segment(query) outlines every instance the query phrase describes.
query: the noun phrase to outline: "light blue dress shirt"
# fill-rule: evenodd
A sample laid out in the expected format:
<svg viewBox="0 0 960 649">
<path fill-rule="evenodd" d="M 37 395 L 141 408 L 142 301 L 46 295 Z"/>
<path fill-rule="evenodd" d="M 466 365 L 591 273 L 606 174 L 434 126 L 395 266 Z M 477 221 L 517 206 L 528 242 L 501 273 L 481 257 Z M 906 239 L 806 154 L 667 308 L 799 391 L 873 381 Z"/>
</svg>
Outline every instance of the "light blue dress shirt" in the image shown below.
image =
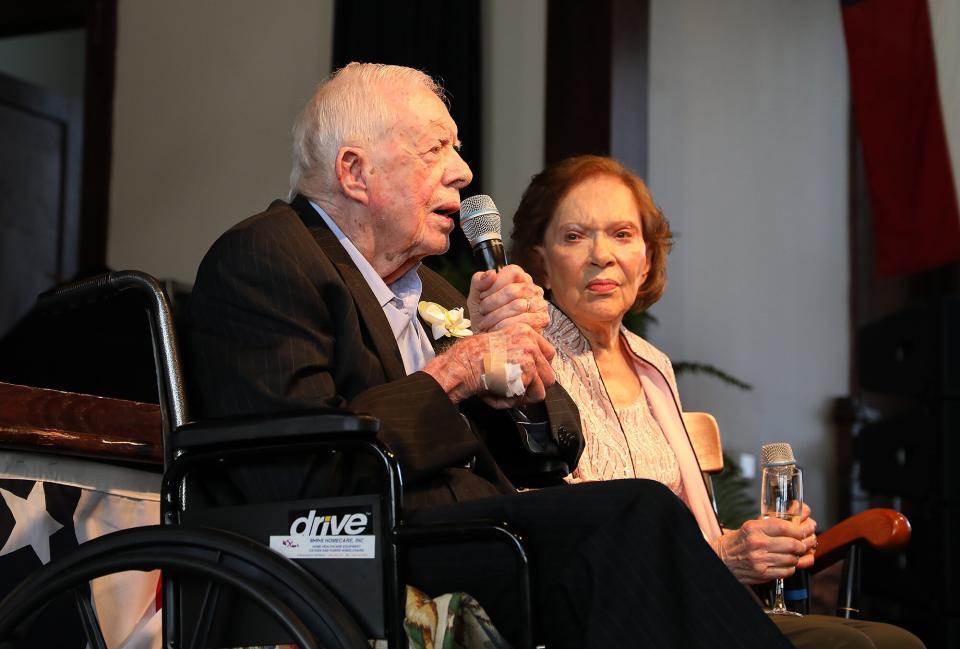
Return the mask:
<svg viewBox="0 0 960 649">
<path fill-rule="evenodd" d="M 385 283 L 372 266 L 326 212 L 314 202 L 309 202 L 331 230 L 351 258 L 366 281 L 383 310 L 397 342 L 406 372 L 410 374 L 419 370 L 428 362 L 434 358 L 435 354 L 427 333 L 417 317 L 417 309 L 422 291 L 422 282 L 417 272 L 419 263 L 389 286 Z"/>
</svg>

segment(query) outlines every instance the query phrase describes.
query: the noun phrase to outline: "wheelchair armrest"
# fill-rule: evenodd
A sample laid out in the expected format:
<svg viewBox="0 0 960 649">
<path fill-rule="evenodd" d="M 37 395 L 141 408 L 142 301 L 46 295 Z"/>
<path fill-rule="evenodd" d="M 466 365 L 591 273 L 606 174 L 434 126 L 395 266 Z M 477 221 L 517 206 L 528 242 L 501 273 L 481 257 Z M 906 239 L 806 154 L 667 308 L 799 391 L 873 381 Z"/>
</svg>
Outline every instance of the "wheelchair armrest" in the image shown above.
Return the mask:
<svg viewBox="0 0 960 649">
<path fill-rule="evenodd" d="M 382 494 L 391 507 L 386 517 L 392 530 L 396 514 L 402 506 L 402 479 L 396 457 L 376 436 L 381 422 L 375 417 L 337 409 L 314 409 L 285 413 L 224 417 L 193 422 L 179 427 L 172 434 L 173 460 L 165 469 L 162 485 L 163 516 L 166 522 L 173 522 L 182 505 L 181 482 L 187 474 L 212 462 L 246 461 L 253 457 L 284 456 L 333 450 L 359 450 L 371 454 L 381 468 L 385 477 Z"/>
<path fill-rule="evenodd" d="M 342 410 L 325 409 L 287 413 L 219 418 L 189 423 L 178 428 L 173 434 L 173 446 L 178 449 L 199 449 L 218 446 L 225 447 L 253 442 L 296 441 L 326 436 L 339 437 L 347 434 L 356 439 L 373 440 L 379 429 L 379 419 L 368 415 L 360 415 Z"/>
<path fill-rule="evenodd" d="M 911 533 L 911 527 L 907 518 L 901 513 L 891 509 L 877 508 L 861 512 L 844 520 L 818 535 L 819 544 L 817 549 L 815 565 L 810 569 L 814 573 L 829 566 L 845 557 L 846 549 L 853 543 L 864 541 L 874 548 L 886 551 L 893 551 L 901 549 L 908 543 Z"/>
</svg>

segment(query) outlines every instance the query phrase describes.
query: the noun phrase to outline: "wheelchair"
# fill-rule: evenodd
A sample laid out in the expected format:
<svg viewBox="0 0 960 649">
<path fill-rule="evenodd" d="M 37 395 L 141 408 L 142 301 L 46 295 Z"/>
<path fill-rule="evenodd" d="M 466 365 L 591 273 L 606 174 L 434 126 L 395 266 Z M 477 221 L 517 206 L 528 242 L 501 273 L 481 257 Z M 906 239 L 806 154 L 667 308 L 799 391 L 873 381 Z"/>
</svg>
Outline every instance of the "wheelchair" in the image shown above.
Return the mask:
<svg viewBox="0 0 960 649">
<path fill-rule="evenodd" d="M 191 422 L 170 302 L 157 279 L 135 270 L 110 273 L 57 288 L 39 296 L 38 305 L 53 310 L 73 309 L 128 291 L 142 294 L 147 304 L 159 393 L 163 466 L 160 524 L 114 532 L 82 544 L 76 551 L 35 571 L 0 602 L 0 648 L 31 647 L 30 628 L 44 608 L 61 595 L 74 600 L 89 647 L 108 648 L 87 591 L 90 580 L 124 571 L 162 571 L 162 647 L 228 647 L 292 643 L 304 649 L 368 649 L 372 640 L 384 640 L 390 649 L 406 646 L 402 552 L 409 547 L 476 542 L 503 544 L 515 558 L 517 595 L 521 609 L 515 647 L 533 647 L 530 570 L 522 539 L 503 522 L 485 521 L 447 525 L 407 525 L 402 518 L 403 477 L 394 455 L 376 440 L 379 423 L 375 418 L 343 411 L 326 410 Z M 377 467 L 377 488 L 353 494 L 268 503 L 210 505 L 202 495 L 209 487 L 205 476 L 267 457 L 355 453 Z"/>
<path fill-rule="evenodd" d="M 161 489 L 161 525 L 119 531 L 82 544 L 75 552 L 34 572 L 0 603 L 0 649 L 34 646 L 28 634 L 44 608 L 65 596 L 74 601 L 90 648 L 107 648 L 88 590 L 90 580 L 124 571 L 162 570 L 162 630 L 164 647 L 222 647 L 293 643 L 302 648 L 367 648 L 373 638 L 395 648 L 405 645 L 403 552 L 411 547 L 483 542 L 506 547 L 514 559 L 520 623 L 512 642 L 515 647 L 534 647 L 530 570 L 522 539 L 505 524 L 491 520 L 447 525 L 407 525 L 402 518 L 403 478 L 395 457 L 375 439 L 379 424 L 375 418 L 341 411 L 320 411 L 191 422 L 170 303 L 158 281 L 142 273 L 126 270 L 71 284 L 46 293 L 38 300 L 49 309 L 72 308 L 130 291 L 146 297 L 158 384 L 164 476 Z M 375 464 L 379 478 L 375 487 L 358 493 L 281 502 L 212 505 L 203 499 L 209 476 L 233 462 L 258 461 L 278 455 L 361 454 Z M 818 567 L 848 555 L 837 612 L 849 617 L 856 588 L 855 568 L 861 545 L 895 551 L 909 540 L 909 523 L 897 512 L 870 509 L 822 533 Z M 328 528 L 364 539 L 330 536 L 309 545 Z"/>
</svg>

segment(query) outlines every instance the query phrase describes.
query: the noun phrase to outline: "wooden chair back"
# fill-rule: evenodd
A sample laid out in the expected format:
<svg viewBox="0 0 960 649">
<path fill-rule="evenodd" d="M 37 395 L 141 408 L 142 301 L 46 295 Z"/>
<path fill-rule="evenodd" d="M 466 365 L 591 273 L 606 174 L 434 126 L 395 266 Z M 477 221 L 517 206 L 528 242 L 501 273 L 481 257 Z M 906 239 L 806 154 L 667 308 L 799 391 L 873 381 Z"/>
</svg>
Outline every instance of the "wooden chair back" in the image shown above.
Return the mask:
<svg viewBox="0 0 960 649">
<path fill-rule="evenodd" d="M 702 471 L 709 474 L 716 474 L 721 472 L 723 468 L 723 462 L 722 447 L 718 423 L 711 414 L 704 412 L 683 412 L 683 420 Z"/>
</svg>

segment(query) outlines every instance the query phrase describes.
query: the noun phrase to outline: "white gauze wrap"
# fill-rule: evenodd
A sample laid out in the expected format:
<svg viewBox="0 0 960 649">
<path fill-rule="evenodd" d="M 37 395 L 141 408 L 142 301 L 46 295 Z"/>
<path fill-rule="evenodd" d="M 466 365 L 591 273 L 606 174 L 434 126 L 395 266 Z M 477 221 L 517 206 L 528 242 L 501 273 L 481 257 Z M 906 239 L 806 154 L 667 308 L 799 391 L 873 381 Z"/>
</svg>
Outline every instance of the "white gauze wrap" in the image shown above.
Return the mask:
<svg viewBox="0 0 960 649">
<path fill-rule="evenodd" d="M 501 341 L 491 336 L 487 349 L 484 353 L 482 358 L 484 371 L 481 377 L 485 389 L 492 393 L 507 397 L 515 397 L 525 394 L 525 388 L 522 381 L 521 365 L 507 360 L 506 351 Z"/>
</svg>

